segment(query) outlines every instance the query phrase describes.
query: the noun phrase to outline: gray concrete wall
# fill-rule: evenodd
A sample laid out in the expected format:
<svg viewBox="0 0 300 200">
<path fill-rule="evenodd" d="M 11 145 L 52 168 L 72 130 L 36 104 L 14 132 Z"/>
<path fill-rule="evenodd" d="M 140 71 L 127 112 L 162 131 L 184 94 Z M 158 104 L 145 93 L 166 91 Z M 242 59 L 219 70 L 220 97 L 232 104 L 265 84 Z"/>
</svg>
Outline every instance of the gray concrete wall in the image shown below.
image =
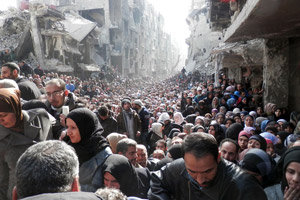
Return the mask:
<svg viewBox="0 0 300 200">
<path fill-rule="evenodd" d="M 289 53 L 289 43 L 287 39 L 270 39 L 265 41 L 266 43 L 265 47 L 264 56 L 263 78 L 264 100 L 264 104 L 269 103 L 274 103 L 280 107 L 288 107 L 289 79 L 289 59 L 288 61 Z"/>
<path fill-rule="evenodd" d="M 289 65 L 289 107 L 288 107 L 290 111 L 300 111 L 300 62 L 300 56 L 299 58 L 300 52 L 300 37 L 296 38 L 292 38 L 289 40 L 290 46 L 289 50 L 290 54 Z"/>
</svg>

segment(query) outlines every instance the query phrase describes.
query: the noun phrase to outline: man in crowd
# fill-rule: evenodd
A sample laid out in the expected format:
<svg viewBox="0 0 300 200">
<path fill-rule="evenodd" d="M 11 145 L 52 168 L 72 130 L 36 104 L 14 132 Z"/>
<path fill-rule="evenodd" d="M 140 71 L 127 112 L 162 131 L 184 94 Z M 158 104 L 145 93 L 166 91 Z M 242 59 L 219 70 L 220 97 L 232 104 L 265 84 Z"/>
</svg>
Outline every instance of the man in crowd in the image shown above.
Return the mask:
<svg viewBox="0 0 300 200">
<path fill-rule="evenodd" d="M 266 200 L 267 198 L 263 190 L 255 178 L 251 175 L 244 172 L 237 166 L 222 159 L 218 151 L 217 141 L 212 135 L 204 133 L 192 133 L 185 138 L 183 145 L 183 149 L 184 159 L 177 159 L 159 171 L 152 173 L 151 189 L 148 196 L 150 200 L 191 199 L 233 199 L 237 200 L 254 199 Z"/>
<path fill-rule="evenodd" d="M 129 162 L 130 161 L 133 166 L 137 167 L 139 166 L 137 162 L 137 145 L 136 141 L 133 140 L 129 138 L 125 138 L 121 140 L 117 143 L 117 145 L 116 150 L 118 154 L 120 154 L 128 158 Z"/>
<path fill-rule="evenodd" d="M 141 144 L 138 144 L 137 147 L 137 163 L 142 166 L 142 167 L 147 168 L 150 170 L 148 171 L 153 171 L 158 161 L 157 159 L 150 158 L 149 160 L 148 155 L 148 154 L 145 146 Z"/>
<path fill-rule="evenodd" d="M 137 112 L 141 121 L 141 137 L 143 144 L 147 146 L 148 145 L 146 139 L 148 134 L 149 124 L 150 115 L 147 109 L 144 107 L 142 102 L 140 102 L 142 101 L 138 99 L 134 101 L 132 105 L 133 109 Z"/>
<path fill-rule="evenodd" d="M 68 92 L 65 87 L 65 82 L 61 79 L 52 79 L 46 83 L 46 87 L 45 88 L 46 92 L 47 100 L 45 103 L 47 107 L 47 111 L 57 120 L 55 125 L 53 127 L 53 136 L 56 140 L 57 139 L 61 136 L 61 134 L 65 129 L 65 116 L 62 114 L 63 106 L 68 106 L 70 111 L 76 108 L 83 107 L 84 107 L 84 104 L 79 101 L 76 96 L 72 93 Z"/>
<path fill-rule="evenodd" d="M 237 163 L 238 153 L 239 149 L 239 145 L 233 140 L 229 138 L 225 138 L 227 139 L 223 139 L 220 144 L 219 150 L 221 154 L 221 157 L 228 161 L 235 163 Z"/>
<path fill-rule="evenodd" d="M 28 77 L 29 73 L 30 74 L 33 76 L 34 73 L 32 67 L 30 66 L 26 63 L 24 62 L 26 61 L 22 61 L 18 64 L 20 68 L 20 71 L 26 76 L 24 77 Z"/>
<path fill-rule="evenodd" d="M 10 62 L 3 64 L 1 70 L 1 74 L 2 78 L 10 79 L 15 80 L 18 85 L 21 92 L 21 98 L 25 100 L 39 99 L 41 95 L 40 91 L 36 85 L 32 82 L 26 79 L 20 77 L 20 70 L 19 66 L 16 63 Z"/>
<path fill-rule="evenodd" d="M 103 137 L 107 137 L 110 133 L 117 132 L 118 126 L 116 119 L 113 117 L 111 115 L 108 108 L 105 106 L 101 106 L 98 110 L 98 118 L 104 130 L 103 134 L 102 132 Z"/>
<path fill-rule="evenodd" d="M 63 142 L 54 140 L 49 141 L 41 142 L 30 147 L 24 153 L 19 159 L 17 164 L 16 171 L 17 185 L 13 192 L 13 200 L 21 199 L 25 198 L 34 199 L 94 199 L 102 199 L 93 193 L 80 192 L 79 181 L 79 161 L 74 149 L 70 146 Z"/>
<path fill-rule="evenodd" d="M 122 107 L 122 111 L 117 117 L 118 128 L 118 132 L 121 133 L 125 134 L 130 138 L 135 140 L 139 143 L 141 143 L 140 137 L 141 133 L 141 122 L 138 115 L 131 107 L 131 100 L 128 98 L 124 98 L 121 103 Z"/>
</svg>

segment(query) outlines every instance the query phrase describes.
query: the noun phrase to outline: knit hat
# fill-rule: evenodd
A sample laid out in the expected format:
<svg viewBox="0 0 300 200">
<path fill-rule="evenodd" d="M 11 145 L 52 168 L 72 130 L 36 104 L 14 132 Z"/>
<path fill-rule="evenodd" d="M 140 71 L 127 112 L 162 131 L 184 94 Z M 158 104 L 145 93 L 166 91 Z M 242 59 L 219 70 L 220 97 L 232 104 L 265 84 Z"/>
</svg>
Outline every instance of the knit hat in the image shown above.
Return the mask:
<svg viewBox="0 0 300 200">
<path fill-rule="evenodd" d="M 143 104 L 141 100 L 137 99 L 136 100 L 135 99 L 133 103 L 139 105 L 141 107 L 143 107 Z"/>
<path fill-rule="evenodd" d="M 122 99 L 121 104 L 123 108 L 123 106 L 126 102 L 127 103 L 131 104 L 131 99 L 129 98 L 126 98 Z"/>
<path fill-rule="evenodd" d="M 241 112 L 239 108 L 234 108 L 233 111 L 234 114 L 237 114 Z"/>
</svg>

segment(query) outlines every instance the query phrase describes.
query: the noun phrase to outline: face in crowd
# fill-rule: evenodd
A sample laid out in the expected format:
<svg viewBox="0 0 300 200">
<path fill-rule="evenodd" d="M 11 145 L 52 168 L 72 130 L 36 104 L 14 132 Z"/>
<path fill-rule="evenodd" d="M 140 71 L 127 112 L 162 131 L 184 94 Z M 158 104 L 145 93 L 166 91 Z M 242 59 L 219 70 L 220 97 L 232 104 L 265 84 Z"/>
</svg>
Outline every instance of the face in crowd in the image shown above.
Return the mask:
<svg viewBox="0 0 300 200">
<path fill-rule="evenodd" d="M 47 99 L 52 106 L 56 108 L 60 108 L 64 103 L 66 91 L 60 87 L 54 84 L 50 84 L 45 87 L 47 98 Z"/>
</svg>

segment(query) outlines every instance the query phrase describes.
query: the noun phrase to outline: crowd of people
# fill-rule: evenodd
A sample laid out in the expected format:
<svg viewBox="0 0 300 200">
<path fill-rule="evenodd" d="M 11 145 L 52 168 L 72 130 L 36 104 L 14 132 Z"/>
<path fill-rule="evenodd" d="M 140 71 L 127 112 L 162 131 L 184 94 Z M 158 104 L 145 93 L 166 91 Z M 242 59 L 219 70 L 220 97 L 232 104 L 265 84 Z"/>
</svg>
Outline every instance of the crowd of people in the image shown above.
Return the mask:
<svg viewBox="0 0 300 200">
<path fill-rule="evenodd" d="M 246 83 L 238 83 L 222 74 L 217 81 L 210 80 L 204 81 L 198 70 L 187 75 L 185 70 L 170 78 L 160 81 L 154 79 L 122 78 L 116 74 L 109 80 L 101 78 L 91 78 L 84 80 L 77 77 L 50 72 L 45 73 L 40 67 L 31 71 L 25 62 L 15 63 L 9 62 L 1 65 L 0 97 L 0 199 L 52 199 L 56 198 L 107 199 L 159 199 L 163 200 L 174 199 L 278 199 L 292 200 L 300 198 L 300 145 L 300 113 L 282 108 L 271 102 L 264 105 L 262 101 L 263 93 L 262 88 L 252 88 Z"/>
</svg>

